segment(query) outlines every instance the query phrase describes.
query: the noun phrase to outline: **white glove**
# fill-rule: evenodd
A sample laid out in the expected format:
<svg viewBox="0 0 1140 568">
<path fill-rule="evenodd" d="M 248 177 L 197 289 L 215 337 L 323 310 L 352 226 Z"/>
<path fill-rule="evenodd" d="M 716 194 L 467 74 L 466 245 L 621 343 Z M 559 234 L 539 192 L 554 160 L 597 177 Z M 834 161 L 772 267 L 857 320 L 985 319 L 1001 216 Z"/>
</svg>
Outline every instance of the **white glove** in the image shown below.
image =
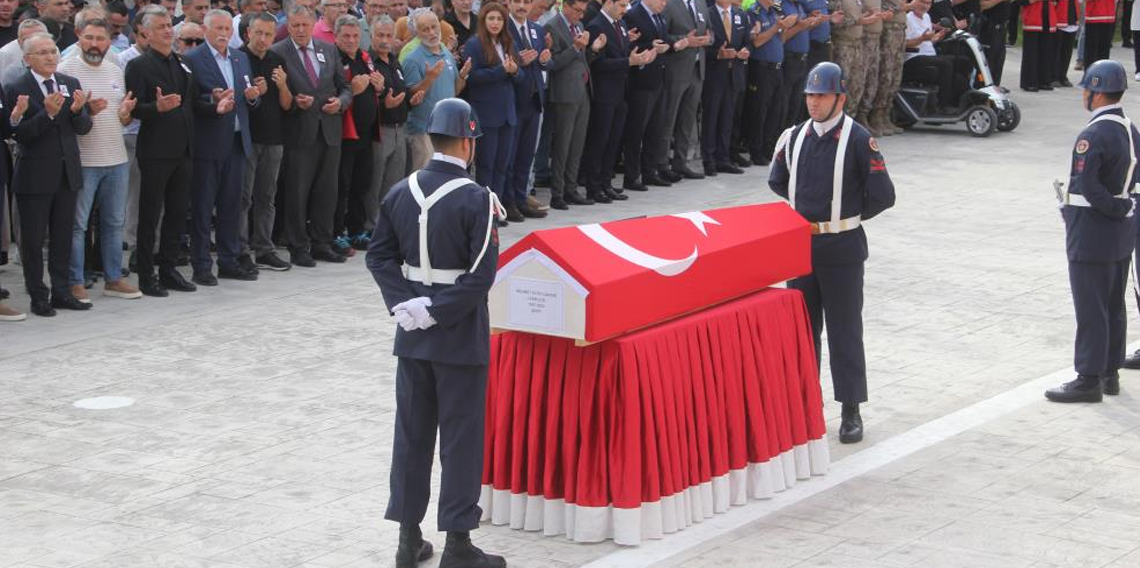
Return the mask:
<svg viewBox="0 0 1140 568">
<path fill-rule="evenodd" d="M 407 310 L 401 309 L 394 310 L 394 318 L 397 324 L 406 331 L 411 331 L 417 329 L 415 318 L 411 316 Z"/>
<path fill-rule="evenodd" d="M 426 309 L 432 305 L 431 299 L 427 297 L 417 297 L 393 307 L 393 311 L 404 310 L 413 318 L 418 329 L 425 330 L 437 324 Z"/>
</svg>

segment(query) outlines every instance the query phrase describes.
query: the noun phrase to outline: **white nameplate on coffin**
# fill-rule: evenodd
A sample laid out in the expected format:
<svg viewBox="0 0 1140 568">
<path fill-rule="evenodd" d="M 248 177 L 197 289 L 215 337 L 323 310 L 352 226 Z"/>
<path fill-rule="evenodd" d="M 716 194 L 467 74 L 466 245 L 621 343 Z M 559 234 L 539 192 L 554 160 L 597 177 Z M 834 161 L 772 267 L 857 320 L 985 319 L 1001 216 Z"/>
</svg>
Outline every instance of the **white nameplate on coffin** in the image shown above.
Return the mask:
<svg viewBox="0 0 1140 568">
<path fill-rule="evenodd" d="M 562 282 L 519 277 L 510 277 L 508 287 L 508 321 L 511 326 L 545 329 L 555 333 L 563 333 L 565 324 L 564 301 L 564 286 Z"/>
</svg>

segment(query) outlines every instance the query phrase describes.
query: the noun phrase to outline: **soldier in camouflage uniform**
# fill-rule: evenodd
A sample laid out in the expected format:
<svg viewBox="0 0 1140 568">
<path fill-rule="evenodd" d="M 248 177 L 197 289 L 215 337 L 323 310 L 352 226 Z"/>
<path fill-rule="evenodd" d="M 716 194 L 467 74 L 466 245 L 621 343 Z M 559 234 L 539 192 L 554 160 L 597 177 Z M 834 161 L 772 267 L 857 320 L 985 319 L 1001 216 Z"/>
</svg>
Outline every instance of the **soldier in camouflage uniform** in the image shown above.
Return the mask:
<svg viewBox="0 0 1140 568">
<path fill-rule="evenodd" d="M 863 27 L 862 58 L 864 62 L 864 74 L 861 82 L 863 87 L 862 99 L 858 106 L 851 109 L 853 115 L 858 123 L 866 127 L 873 136 L 880 136 L 878 129 L 868 122 L 878 88 L 880 59 L 879 53 L 883 24 L 882 0 L 863 0 L 863 14 L 868 17 L 874 16 L 874 20 Z"/>
<path fill-rule="evenodd" d="M 841 22 L 832 25 L 832 61 L 840 66 L 846 79 L 847 99 L 845 110 L 851 116 L 856 115 L 862 99 L 866 62 L 862 52 L 864 28 L 863 23 L 863 0 L 828 0 L 830 12 L 835 13 L 842 10 L 843 18 Z"/>
<path fill-rule="evenodd" d="M 902 129 L 892 124 L 889 117 L 889 111 L 901 83 L 903 65 L 905 58 L 905 40 L 907 3 L 903 0 L 883 0 L 883 9 L 893 11 L 893 17 L 884 21 L 880 39 L 879 56 L 878 85 L 875 93 L 868 125 L 883 136 L 901 133 Z"/>
</svg>

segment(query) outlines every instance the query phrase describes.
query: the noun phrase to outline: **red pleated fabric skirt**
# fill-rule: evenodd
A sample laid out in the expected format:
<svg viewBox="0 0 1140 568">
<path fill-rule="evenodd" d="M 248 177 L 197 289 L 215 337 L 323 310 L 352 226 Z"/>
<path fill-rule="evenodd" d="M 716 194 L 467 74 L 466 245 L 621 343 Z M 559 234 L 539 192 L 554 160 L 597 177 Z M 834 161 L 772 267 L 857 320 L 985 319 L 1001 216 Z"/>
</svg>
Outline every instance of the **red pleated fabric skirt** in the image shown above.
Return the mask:
<svg viewBox="0 0 1140 568">
<path fill-rule="evenodd" d="M 825 473 L 829 463 L 821 396 L 810 325 L 799 291 L 772 288 L 620 338 L 578 348 L 572 340 L 512 331 L 493 337 L 488 392 L 482 507 L 487 521 L 588 543 L 612 538 L 618 544 L 636 545 L 646 538 L 659 538 L 754 498 L 766 498 L 804 478 Z"/>
</svg>

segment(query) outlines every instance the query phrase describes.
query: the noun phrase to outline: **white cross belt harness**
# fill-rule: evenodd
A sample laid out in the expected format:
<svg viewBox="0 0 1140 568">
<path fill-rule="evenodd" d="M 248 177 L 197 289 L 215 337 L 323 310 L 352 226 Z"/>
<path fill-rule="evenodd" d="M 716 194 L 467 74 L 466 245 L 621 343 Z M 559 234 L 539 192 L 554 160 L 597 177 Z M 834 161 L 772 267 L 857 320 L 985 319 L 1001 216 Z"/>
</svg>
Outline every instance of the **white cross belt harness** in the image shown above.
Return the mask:
<svg viewBox="0 0 1140 568">
<path fill-rule="evenodd" d="M 833 173 L 833 186 L 830 221 L 811 223 L 812 234 L 836 234 L 861 227 L 861 215 L 841 219 L 843 187 L 843 176 L 848 142 L 854 121 L 844 114 L 840 120 L 841 126 Z M 788 199 L 791 206 L 795 210 L 798 162 L 802 145 L 811 126 L 810 121 L 802 126 L 787 156 L 786 162 L 789 170 L 789 180 Z M 787 137 L 792 130 L 785 132 L 785 137 L 777 146 L 777 151 L 787 143 Z"/>
<path fill-rule="evenodd" d="M 494 192 L 489 191 L 489 215 L 488 224 L 482 248 L 470 269 L 436 269 L 432 267 L 428 247 L 428 231 L 429 209 L 453 191 L 473 183 L 469 178 L 457 178 L 442 185 L 426 199 L 417 179 L 420 172 L 416 171 L 408 178 L 410 192 L 420 208 L 420 214 L 418 218 L 418 238 L 420 266 L 414 266 L 404 263 L 401 270 L 406 279 L 430 286 L 434 284 L 454 284 L 461 275 L 474 271 L 482 260 L 488 247 L 494 227 L 495 218 L 506 215 Z"/>
<path fill-rule="evenodd" d="M 1112 195 L 1116 198 L 1129 200 L 1133 177 L 1137 162 L 1132 129 L 1132 123 L 1129 118 L 1111 114 L 1102 114 L 1091 121 L 1090 124 L 1101 121 L 1111 121 L 1120 124 L 1125 130 L 1128 136 L 1130 163 L 1121 193 Z M 1077 207 L 1092 207 L 1084 195 L 1066 192 L 1062 200 L 1062 204 Z"/>
</svg>

